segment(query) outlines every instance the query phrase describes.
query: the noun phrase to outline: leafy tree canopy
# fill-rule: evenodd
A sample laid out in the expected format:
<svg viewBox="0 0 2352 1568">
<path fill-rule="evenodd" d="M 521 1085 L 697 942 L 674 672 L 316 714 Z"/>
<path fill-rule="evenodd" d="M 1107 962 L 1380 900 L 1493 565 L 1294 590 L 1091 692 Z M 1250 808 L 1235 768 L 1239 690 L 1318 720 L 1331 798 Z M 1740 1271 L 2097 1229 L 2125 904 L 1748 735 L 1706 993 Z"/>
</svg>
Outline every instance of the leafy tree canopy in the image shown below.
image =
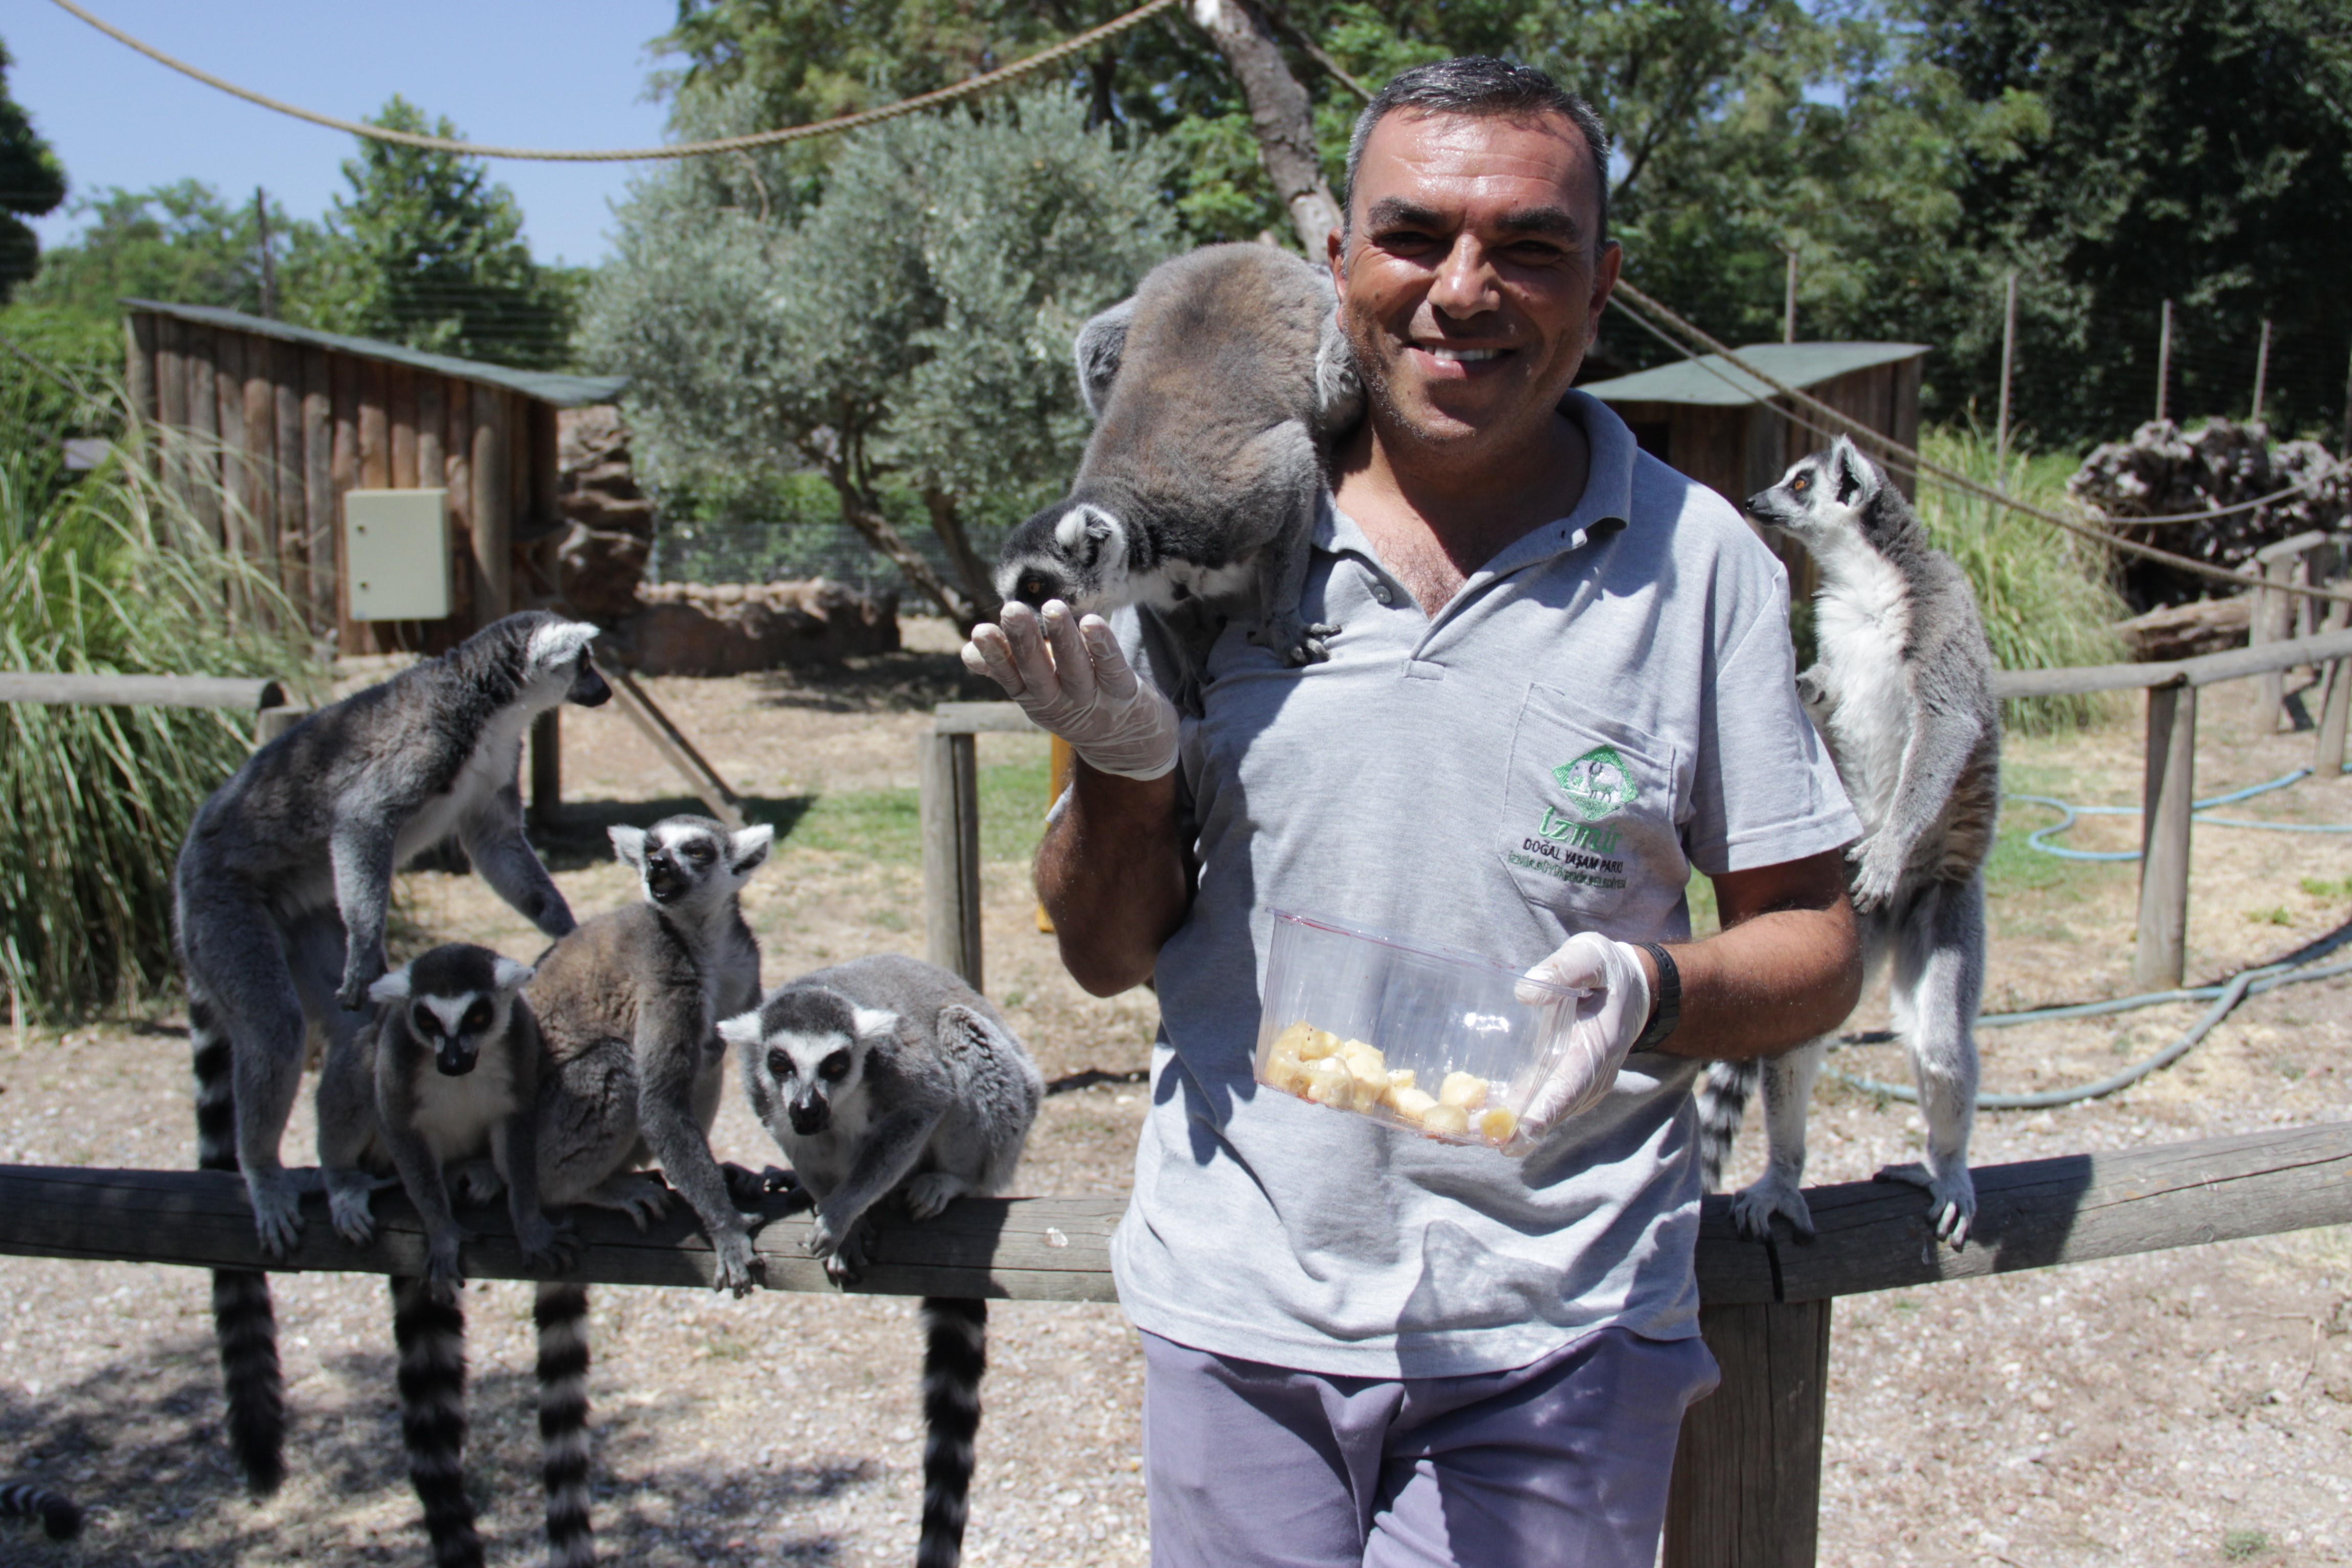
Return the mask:
<svg viewBox="0 0 2352 1568">
<path fill-rule="evenodd" d="M 231 206 L 213 187 L 191 179 L 140 193 L 111 187 L 78 202 L 73 211 L 89 221 L 74 242 L 50 249 L 22 297 L 26 302 L 111 319 L 124 296 L 215 306 L 257 313 L 262 306 L 258 216 L 252 201 Z M 312 226 L 296 225 L 272 202 L 268 219 L 274 243 L 302 242 L 297 231 Z"/>
<path fill-rule="evenodd" d="M 523 215 L 508 188 L 491 181 L 482 160 L 362 139 L 359 155 L 342 165 L 352 194 L 334 200 L 322 230 L 296 230 L 284 272 L 287 317 L 323 329 L 383 339 L 434 352 L 534 368 L 566 362 L 573 306 L 582 280 L 535 264 L 522 237 Z M 455 138 L 460 133 L 445 119 L 433 119 L 395 94 L 372 123 L 390 129 Z"/>
<path fill-rule="evenodd" d="M 63 169 L 51 148 L 34 128 L 28 114 L 6 92 L 5 73 L 12 61 L 4 46 L 0 46 L 0 302 L 5 302 L 14 288 L 34 274 L 39 255 L 37 237 L 19 215 L 39 216 L 55 209 L 65 199 L 67 185 Z"/>
</svg>

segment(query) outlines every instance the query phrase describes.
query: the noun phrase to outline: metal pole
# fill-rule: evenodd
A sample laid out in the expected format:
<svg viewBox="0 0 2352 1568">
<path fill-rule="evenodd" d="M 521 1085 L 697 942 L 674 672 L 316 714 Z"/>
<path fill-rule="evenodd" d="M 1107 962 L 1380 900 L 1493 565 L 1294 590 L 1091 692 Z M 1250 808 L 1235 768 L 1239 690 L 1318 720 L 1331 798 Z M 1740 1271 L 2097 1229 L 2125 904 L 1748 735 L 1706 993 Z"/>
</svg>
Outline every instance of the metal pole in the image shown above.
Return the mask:
<svg viewBox="0 0 2352 1568">
<path fill-rule="evenodd" d="M 2007 275 L 2005 287 L 2004 331 L 2003 337 L 1997 433 L 1996 485 L 2005 485 L 2016 327 L 2017 274 L 2013 268 Z"/>
<path fill-rule="evenodd" d="M 1796 342 L 1798 267 L 1798 255 L 1795 246 L 1783 246 L 1786 258 L 1784 302 L 1784 342 Z"/>
<path fill-rule="evenodd" d="M 2272 334 L 2272 321 L 2266 318 L 2262 321 L 2257 363 L 2250 418 L 2250 423 L 2258 424 L 2262 422 L 2267 371 Z"/>
<path fill-rule="evenodd" d="M 2162 422 L 2167 416 L 2170 356 L 2172 338 L 2172 302 L 2168 299 L 2162 303 L 2159 348 L 2158 384 L 2157 391 L 2156 419 Z"/>
<path fill-rule="evenodd" d="M 274 264 L 268 223 L 265 190 L 257 184 L 256 195 L 257 218 L 260 268 L 260 303 L 262 317 L 276 320 L 276 295 Z"/>
</svg>

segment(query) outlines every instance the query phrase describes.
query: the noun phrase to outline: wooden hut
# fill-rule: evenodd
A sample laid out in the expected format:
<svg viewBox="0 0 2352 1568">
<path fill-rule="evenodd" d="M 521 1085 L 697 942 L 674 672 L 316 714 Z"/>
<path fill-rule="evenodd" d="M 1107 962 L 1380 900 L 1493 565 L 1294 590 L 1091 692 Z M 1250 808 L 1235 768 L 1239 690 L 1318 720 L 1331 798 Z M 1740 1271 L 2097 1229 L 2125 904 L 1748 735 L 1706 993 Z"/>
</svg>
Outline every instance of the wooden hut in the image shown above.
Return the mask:
<svg viewBox="0 0 2352 1568">
<path fill-rule="evenodd" d="M 621 380 L 524 371 L 306 329 L 226 310 L 127 300 L 127 383 L 133 401 L 149 417 L 194 437 L 167 459 L 198 466 L 184 481 L 199 513 L 221 543 L 266 563 L 317 633 L 341 653 L 438 652 L 506 613 L 553 597 L 551 547 L 562 527 L 558 500 L 557 410 L 613 400 Z M 345 544 L 346 498 L 352 491 L 438 491 L 445 492 L 435 518 L 446 517 L 447 614 L 430 620 L 354 619 Z"/>
<path fill-rule="evenodd" d="M 1796 422 L 1772 402 L 1772 389 L 1712 354 L 1582 386 L 1623 417 L 1642 448 L 1738 504 L 1773 483 L 1799 458 L 1829 443 L 1830 437 Z M 1758 369 L 1906 446 L 1916 446 L 1924 345 L 1885 342 L 1777 342 L 1742 346 L 1735 352 Z M 1913 479 L 1906 473 L 1895 476 L 1906 497 L 1913 493 Z M 1816 425 L 1825 422 L 1810 411 L 1801 411 Z"/>
</svg>

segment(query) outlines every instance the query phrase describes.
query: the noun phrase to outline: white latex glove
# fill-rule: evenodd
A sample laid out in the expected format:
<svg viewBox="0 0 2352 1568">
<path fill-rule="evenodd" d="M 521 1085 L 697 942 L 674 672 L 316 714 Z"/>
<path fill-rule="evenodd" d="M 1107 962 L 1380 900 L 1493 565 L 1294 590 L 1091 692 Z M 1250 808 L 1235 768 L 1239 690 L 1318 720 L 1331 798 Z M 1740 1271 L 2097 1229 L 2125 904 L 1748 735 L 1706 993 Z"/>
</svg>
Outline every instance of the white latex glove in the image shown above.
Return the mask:
<svg viewBox="0 0 2352 1568">
<path fill-rule="evenodd" d="M 1139 677 L 1105 621 L 1097 616 L 1077 616 L 1060 600 L 1052 600 L 1039 613 L 1015 601 L 1003 605 L 999 624 L 978 624 L 961 653 L 966 668 L 991 678 L 1041 727 L 1066 741 L 1079 758 L 1098 771 L 1140 780 L 1160 778 L 1174 767 L 1178 758 L 1178 718 L 1171 701 Z"/>
<path fill-rule="evenodd" d="M 1629 1051 L 1648 1023 L 1652 1004 L 1651 988 L 1639 949 L 1591 931 L 1575 935 L 1528 972 L 1523 979 L 1579 991 L 1575 1003 L 1559 1008 L 1552 1044 L 1562 1047 L 1552 1074 L 1537 1091 L 1522 1124 L 1528 1137 L 1540 1137 L 1560 1123 L 1594 1107 L 1608 1094 Z M 1538 1003 L 1544 996 L 1523 984 L 1520 1000 Z"/>
</svg>

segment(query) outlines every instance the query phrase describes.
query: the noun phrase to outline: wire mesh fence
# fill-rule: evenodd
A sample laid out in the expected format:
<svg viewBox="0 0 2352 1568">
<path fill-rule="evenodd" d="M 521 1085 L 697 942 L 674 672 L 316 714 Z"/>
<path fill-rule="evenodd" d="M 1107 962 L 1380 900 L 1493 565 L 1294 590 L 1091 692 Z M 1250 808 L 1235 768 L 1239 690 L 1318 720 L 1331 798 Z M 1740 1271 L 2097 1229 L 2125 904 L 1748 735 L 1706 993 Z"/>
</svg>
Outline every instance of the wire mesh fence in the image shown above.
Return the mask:
<svg viewBox="0 0 2352 1568">
<path fill-rule="evenodd" d="M 762 583 L 825 577 L 867 593 L 895 591 L 910 610 L 929 603 L 897 565 L 850 526 L 837 521 L 736 518 L 719 521 L 665 519 L 656 532 L 646 577 L 650 583 Z M 961 581 L 945 548 L 929 527 L 900 527 L 900 533 L 916 552 L 950 584 Z M 971 530 L 972 547 L 983 561 L 994 561 L 1007 529 L 981 523 Z"/>
</svg>

